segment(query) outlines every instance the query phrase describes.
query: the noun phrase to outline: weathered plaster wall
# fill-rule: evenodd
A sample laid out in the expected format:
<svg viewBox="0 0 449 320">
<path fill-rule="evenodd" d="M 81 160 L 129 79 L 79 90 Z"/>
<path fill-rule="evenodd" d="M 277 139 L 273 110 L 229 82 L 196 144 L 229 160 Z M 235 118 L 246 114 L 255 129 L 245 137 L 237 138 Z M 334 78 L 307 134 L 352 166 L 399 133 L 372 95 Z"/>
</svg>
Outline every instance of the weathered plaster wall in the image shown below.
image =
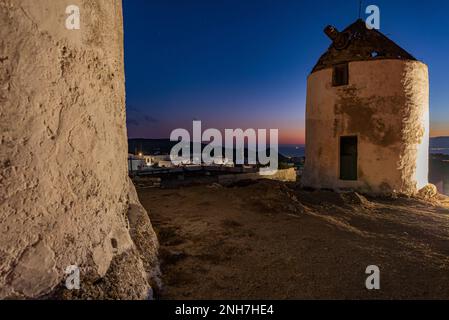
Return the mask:
<svg viewBox="0 0 449 320">
<path fill-rule="evenodd" d="M 427 184 L 428 166 L 429 116 L 429 90 L 427 66 L 417 61 L 399 60 L 380 60 L 372 61 L 353 62 L 349 64 L 349 86 L 332 87 L 332 67 L 311 74 L 308 79 L 306 118 L 306 161 L 302 184 L 309 187 L 338 189 L 351 188 L 369 192 L 383 193 L 392 191 L 409 194 L 414 193 Z M 358 159 L 358 181 L 339 181 L 339 136 L 357 135 L 359 140 Z"/>
<path fill-rule="evenodd" d="M 106 274 L 113 258 L 135 250 L 128 228 L 129 188 L 127 173 L 127 144 L 125 118 L 122 10 L 121 0 L 0 0 L 0 243 L 0 297 L 36 297 L 47 294 L 63 281 L 65 268 L 70 265 L 80 265 L 82 277 L 96 278 Z M 70 31 L 65 26 L 67 5 L 78 5 L 81 10 L 81 29 Z M 139 293 L 131 297 L 144 297 Z"/>
</svg>

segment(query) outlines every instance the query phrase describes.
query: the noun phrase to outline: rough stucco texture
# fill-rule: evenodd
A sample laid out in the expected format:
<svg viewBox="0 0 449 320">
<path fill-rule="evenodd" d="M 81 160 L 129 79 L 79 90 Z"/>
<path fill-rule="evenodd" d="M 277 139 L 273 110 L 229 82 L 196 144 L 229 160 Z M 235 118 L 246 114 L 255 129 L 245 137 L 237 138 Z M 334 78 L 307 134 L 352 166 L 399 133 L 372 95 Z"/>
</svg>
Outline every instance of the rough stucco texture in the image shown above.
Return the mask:
<svg viewBox="0 0 449 320">
<path fill-rule="evenodd" d="M 100 277 L 106 274 L 113 257 L 134 248 L 128 229 L 127 213 L 128 209 L 127 147 L 125 118 L 122 13 L 121 1 L 107 0 L 0 0 L 0 247 L 0 297 L 37 297 L 48 293 L 63 281 L 65 268 L 70 265 L 81 266 L 81 274 Z M 81 30 L 67 30 L 65 26 L 67 5 L 78 5 L 81 10 Z"/>
<path fill-rule="evenodd" d="M 353 62 L 349 64 L 349 86 L 332 87 L 332 67 L 309 75 L 308 83 L 306 121 L 306 162 L 302 184 L 306 187 L 340 189 L 347 188 L 376 193 L 396 193 L 413 194 L 427 185 L 428 167 L 429 121 L 429 87 L 427 66 L 417 61 L 395 60 Z M 358 181 L 343 181 L 339 179 L 339 142 L 341 136 L 358 136 Z"/>
</svg>

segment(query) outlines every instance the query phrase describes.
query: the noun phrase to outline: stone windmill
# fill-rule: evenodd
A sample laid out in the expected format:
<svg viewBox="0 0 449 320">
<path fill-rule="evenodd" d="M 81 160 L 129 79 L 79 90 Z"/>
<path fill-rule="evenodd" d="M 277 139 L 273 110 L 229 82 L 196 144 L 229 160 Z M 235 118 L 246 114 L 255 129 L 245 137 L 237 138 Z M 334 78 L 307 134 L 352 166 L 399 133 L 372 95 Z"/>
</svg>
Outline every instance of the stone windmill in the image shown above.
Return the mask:
<svg viewBox="0 0 449 320">
<path fill-rule="evenodd" d="M 428 67 L 377 30 L 367 28 L 364 21 L 358 20 L 341 32 L 329 25 L 324 31 L 332 41 L 331 46 L 320 58 L 308 78 L 306 118 L 306 161 L 302 184 L 306 187 L 340 190 L 355 190 L 370 193 L 389 193 L 393 192 L 413 194 L 428 184 L 429 106 Z"/>
</svg>

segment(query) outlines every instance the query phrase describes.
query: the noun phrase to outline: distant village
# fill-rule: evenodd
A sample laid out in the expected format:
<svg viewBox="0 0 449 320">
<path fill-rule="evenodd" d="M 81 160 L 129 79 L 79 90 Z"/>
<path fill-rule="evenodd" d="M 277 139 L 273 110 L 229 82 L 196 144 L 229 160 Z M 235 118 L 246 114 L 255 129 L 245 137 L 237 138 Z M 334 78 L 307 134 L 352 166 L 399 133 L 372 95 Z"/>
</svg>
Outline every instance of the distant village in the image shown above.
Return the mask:
<svg viewBox="0 0 449 320">
<path fill-rule="evenodd" d="M 213 164 L 195 164 L 193 157 L 191 161 L 184 161 L 179 165 L 175 165 L 170 158 L 170 150 L 174 143 L 164 139 L 129 139 L 128 168 L 129 174 L 138 185 L 141 181 L 141 186 L 150 187 L 159 187 L 163 183 L 170 186 L 177 185 L 190 185 L 198 183 L 214 183 L 226 184 L 244 180 L 261 179 L 265 177 L 259 174 L 260 165 L 246 164 L 235 164 L 235 159 L 229 159 L 223 156 L 214 158 Z M 278 155 L 279 165 L 279 173 L 271 177 L 271 179 L 290 181 L 297 181 L 297 176 L 302 173 L 305 157 L 286 157 L 281 154 Z M 245 159 L 247 154 L 247 150 L 245 150 Z"/>
</svg>

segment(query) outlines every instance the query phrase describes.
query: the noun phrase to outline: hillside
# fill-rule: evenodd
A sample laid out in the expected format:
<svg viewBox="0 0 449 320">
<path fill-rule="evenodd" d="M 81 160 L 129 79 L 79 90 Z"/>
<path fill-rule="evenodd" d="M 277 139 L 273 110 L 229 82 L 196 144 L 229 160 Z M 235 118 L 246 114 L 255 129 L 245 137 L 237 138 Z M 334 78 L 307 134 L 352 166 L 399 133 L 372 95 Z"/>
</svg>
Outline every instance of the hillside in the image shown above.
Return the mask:
<svg viewBox="0 0 449 320">
<path fill-rule="evenodd" d="M 430 138 L 430 147 L 433 148 L 449 148 L 449 137 L 447 136 L 441 136 L 443 137 L 438 137 Z"/>
<path fill-rule="evenodd" d="M 134 154 L 141 152 L 145 154 L 154 154 L 158 153 L 163 154 L 169 154 L 171 149 L 177 142 L 173 142 L 168 139 L 151 139 L 137 138 L 135 139 L 128 139 L 128 152 Z M 430 148 L 449 148 L 449 137 L 435 137 L 430 139 Z M 281 146 L 281 149 L 289 150 L 290 152 L 294 152 L 295 147 Z M 301 146 L 300 151 L 304 152 L 303 151 L 304 146 Z M 282 154 L 280 159 L 286 160 Z"/>
</svg>

